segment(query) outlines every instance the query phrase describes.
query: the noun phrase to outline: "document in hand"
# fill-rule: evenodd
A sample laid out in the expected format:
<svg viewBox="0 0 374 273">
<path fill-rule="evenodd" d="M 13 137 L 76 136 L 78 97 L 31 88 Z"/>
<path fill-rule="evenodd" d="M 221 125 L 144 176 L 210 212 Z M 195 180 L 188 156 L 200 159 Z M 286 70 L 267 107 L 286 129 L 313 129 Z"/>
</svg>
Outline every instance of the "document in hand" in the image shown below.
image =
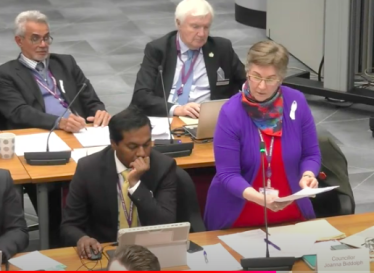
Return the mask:
<svg viewBox="0 0 374 273">
<path fill-rule="evenodd" d="M 365 230 L 350 236 L 342 240 L 340 242 L 354 247 L 361 248 L 365 242 L 366 238 L 374 238 L 374 226 Z"/>
<path fill-rule="evenodd" d="M 271 235 L 278 234 L 290 233 L 295 234 L 316 235 L 318 241 L 338 240 L 346 237 L 345 233 L 343 233 L 338 230 L 325 220 L 321 219 L 322 220 L 317 220 L 309 221 L 298 223 L 294 225 L 290 225 L 277 227 L 273 227 L 269 228 L 269 232 Z"/>
<path fill-rule="evenodd" d="M 284 197 L 281 197 L 274 200 L 276 202 L 285 202 L 292 201 L 307 197 L 311 197 L 324 192 L 330 191 L 340 186 L 331 186 L 333 187 L 318 188 L 312 189 L 314 188 L 307 188 L 303 189 L 298 192 L 297 192 L 292 195 Z"/>
</svg>

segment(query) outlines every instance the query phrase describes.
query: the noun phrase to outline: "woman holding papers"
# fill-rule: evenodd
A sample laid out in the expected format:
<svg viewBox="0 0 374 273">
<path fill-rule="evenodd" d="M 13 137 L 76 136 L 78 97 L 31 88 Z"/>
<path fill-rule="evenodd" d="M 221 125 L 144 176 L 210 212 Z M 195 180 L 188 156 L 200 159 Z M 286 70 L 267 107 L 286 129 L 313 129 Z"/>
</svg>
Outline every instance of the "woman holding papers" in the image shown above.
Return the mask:
<svg viewBox="0 0 374 273">
<path fill-rule="evenodd" d="M 247 81 L 243 86 L 242 92 L 234 96 L 222 107 L 217 124 L 214 139 L 214 148 L 217 173 L 214 178 L 209 189 L 205 213 L 205 222 L 208 230 L 212 230 L 251 226 L 264 225 L 264 210 L 263 179 L 265 179 L 267 196 L 266 203 L 268 210 L 268 219 L 270 224 L 316 218 L 311 202 L 307 197 L 291 203 L 273 201 L 278 197 L 288 196 L 306 187 L 319 187 L 315 176 L 319 173 L 321 158 L 314 121 L 306 100 L 302 93 L 291 88 L 281 85 L 286 74 L 289 57 L 287 49 L 273 41 L 262 41 L 252 46 L 248 53 L 246 65 Z"/>
</svg>

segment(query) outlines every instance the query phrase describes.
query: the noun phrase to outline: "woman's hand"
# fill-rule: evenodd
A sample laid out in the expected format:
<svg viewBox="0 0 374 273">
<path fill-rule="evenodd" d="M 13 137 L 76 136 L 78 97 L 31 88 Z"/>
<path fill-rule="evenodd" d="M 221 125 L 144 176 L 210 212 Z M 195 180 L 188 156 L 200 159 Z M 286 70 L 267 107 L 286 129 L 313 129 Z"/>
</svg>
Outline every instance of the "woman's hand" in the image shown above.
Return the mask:
<svg viewBox="0 0 374 273">
<path fill-rule="evenodd" d="M 313 173 L 309 172 L 305 172 L 302 177 L 299 183 L 299 185 L 301 188 L 302 189 L 309 187 L 310 188 L 318 188 L 318 182 Z"/>
<path fill-rule="evenodd" d="M 282 210 L 292 203 L 292 201 L 286 202 L 275 202 L 274 200 L 278 198 L 278 196 L 274 195 L 266 195 L 266 207 L 274 212 L 280 211 Z M 264 206 L 264 205 L 264 196 L 262 197 L 263 201 L 258 204 Z"/>
</svg>

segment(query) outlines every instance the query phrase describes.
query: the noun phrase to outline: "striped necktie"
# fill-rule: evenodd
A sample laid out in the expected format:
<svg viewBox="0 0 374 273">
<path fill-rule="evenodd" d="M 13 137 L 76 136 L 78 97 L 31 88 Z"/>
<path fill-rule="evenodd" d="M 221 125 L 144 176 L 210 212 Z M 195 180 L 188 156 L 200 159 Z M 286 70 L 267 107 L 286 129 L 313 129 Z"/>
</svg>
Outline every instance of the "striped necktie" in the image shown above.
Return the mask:
<svg viewBox="0 0 374 273">
<path fill-rule="evenodd" d="M 133 204 L 129 197 L 128 192 L 129 185 L 128 178 L 129 171 L 125 170 L 127 171 L 122 172 L 121 174 L 124 180 L 124 182 L 122 186 L 122 190 L 123 200 L 120 197 L 119 207 L 120 217 L 120 229 L 132 227 L 137 227 L 138 225 L 138 215 L 136 206 L 134 205 Z M 126 202 L 125 203 L 126 213 L 124 210 L 122 203 L 122 201 Z M 132 221 L 128 221 L 127 217 L 129 217 L 131 220 Z M 132 206 L 132 212 L 130 216 L 130 213 L 131 208 Z M 131 226 L 130 227 L 129 222 L 131 222 Z"/>
</svg>

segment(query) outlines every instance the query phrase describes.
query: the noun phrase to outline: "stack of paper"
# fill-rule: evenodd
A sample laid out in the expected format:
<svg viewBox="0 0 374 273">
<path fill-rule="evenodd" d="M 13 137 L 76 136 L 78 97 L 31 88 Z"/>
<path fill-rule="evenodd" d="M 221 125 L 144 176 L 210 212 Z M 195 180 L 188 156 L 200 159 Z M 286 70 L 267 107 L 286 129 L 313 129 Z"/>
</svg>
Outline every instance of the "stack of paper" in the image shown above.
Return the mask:
<svg viewBox="0 0 374 273">
<path fill-rule="evenodd" d="M 17 156 L 23 156 L 25 152 L 45 152 L 47 145 L 47 138 L 49 133 L 37 133 L 39 134 L 22 135 L 16 136 L 15 141 L 15 152 Z M 52 132 L 49 139 L 49 151 L 71 151 L 70 147 L 58 136 L 53 132 Z"/>
<path fill-rule="evenodd" d="M 365 245 L 366 238 L 374 238 L 374 226 L 373 226 L 361 232 L 357 233 L 342 240 L 341 241 L 342 243 L 355 247 L 360 248 Z"/>
<path fill-rule="evenodd" d="M 236 261 L 234 257 L 219 243 L 215 245 L 203 246 L 204 251 L 201 251 L 193 253 L 187 253 L 187 264 L 191 270 L 198 271 L 232 271 L 241 270 L 242 268 L 238 261 Z M 206 259 L 205 259 L 204 250 L 206 255 Z"/>
<path fill-rule="evenodd" d="M 60 271 L 67 267 L 66 266 L 44 255 L 37 251 L 34 251 L 16 258 L 9 259 L 9 263 L 21 269 L 22 270 L 32 271 L 41 270 L 47 270 Z"/>
<path fill-rule="evenodd" d="M 269 236 L 269 241 L 273 244 L 269 244 L 269 253 L 271 257 L 301 257 L 306 254 L 309 254 L 316 240 L 316 236 L 300 234 L 277 234 L 275 235 Z M 219 239 L 226 243 L 231 248 L 237 252 L 245 258 L 257 258 L 266 257 L 266 252 L 265 233 L 260 230 L 254 230 L 245 232 L 221 236 L 219 236 Z"/>
<path fill-rule="evenodd" d="M 341 239 L 346 237 L 346 235 L 335 228 L 329 223 L 323 219 L 319 220 L 303 222 L 293 225 L 284 226 L 269 228 L 269 232 L 271 235 L 278 234 L 286 234 L 284 233 L 292 234 L 316 235 L 318 241 L 337 240 Z"/>
<path fill-rule="evenodd" d="M 152 131 L 152 140 L 159 139 L 170 139 L 170 132 L 169 123 L 166 117 L 149 117 L 150 121 L 151 121 Z M 169 121 L 172 122 L 172 118 L 169 118 Z"/>
<path fill-rule="evenodd" d="M 332 187 L 318 188 L 305 188 L 297 192 L 292 195 L 275 199 L 274 201 L 277 202 L 285 202 L 292 201 L 307 197 L 311 197 L 324 192 L 330 191 L 334 189 L 340 187 L 338 186 L 330 186 Z"/>
<path fill-rule="evenodd" d="M 186 117 L 179 117 L 185 124 L 186 125 L 198 125 L 199 119 L 197 119 Z"/>
<path fill-rule="evenodd" d="M 98 147 L 84 148 L 74 149 L 71 154 L 71 158 L 76 162 L 78 162 L 78 160 L 84 157 L 98 152 L 102 150 L 108 146 L 100 146 Z"/>
</svg>

